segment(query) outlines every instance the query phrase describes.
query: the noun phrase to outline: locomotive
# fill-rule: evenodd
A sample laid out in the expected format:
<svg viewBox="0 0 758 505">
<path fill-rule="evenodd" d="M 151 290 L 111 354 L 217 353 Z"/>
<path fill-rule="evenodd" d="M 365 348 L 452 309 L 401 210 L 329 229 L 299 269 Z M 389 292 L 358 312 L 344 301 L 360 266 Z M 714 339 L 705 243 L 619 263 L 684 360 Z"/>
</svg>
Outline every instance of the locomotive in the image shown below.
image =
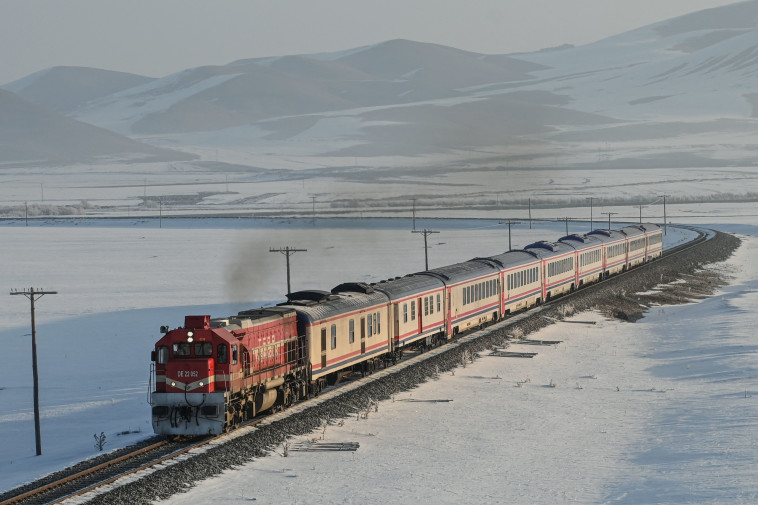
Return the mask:
<svg viewBox="0 0 758 505">
<path fill-rule="evenodd" d="M 584 235 L 568 235 L 555 242 L 538 241 L 525 248 L 368 284 L 351 282 L 338 285 L 329 291 L 307 290 L 287 294 L 287 301 L 276 306 L 249 310 L 222 319 L 198 314 L 185 317 L 184 325 L 173 330 L 165 326 L 152 354 L 150 400 L 154 432 L 163 435 L 203 435 L 224 433 L 264 411 L 278 410 L 314 395 L 352 373 L 367 374 L 398 361 L 406 350 L 443 344 L 460 333 L 483 326 L 662 256 L 662 232 L 656 224 L 640 224 L 613 230 L 596 230 Z"/>
</svg>

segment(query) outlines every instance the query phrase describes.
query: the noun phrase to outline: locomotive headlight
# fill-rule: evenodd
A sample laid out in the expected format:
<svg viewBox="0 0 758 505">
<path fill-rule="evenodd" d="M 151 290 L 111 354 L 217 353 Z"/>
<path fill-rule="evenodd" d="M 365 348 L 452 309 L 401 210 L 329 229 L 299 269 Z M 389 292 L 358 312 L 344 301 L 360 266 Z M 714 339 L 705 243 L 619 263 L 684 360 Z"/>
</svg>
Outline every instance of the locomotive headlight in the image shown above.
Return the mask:
<svg viewBox="0 0 758 505">
<path fill-rule="evenodd" d="M 200 381 L 199 384 L 200 387 L 203 387 L 204 386 L 204 382 L 202 381 Z"/>
<path fill-rule="evenodd" d="M 171 384 L 172 387 L 175 387 L 176 386 L 176 382 L 172 381 Z"/>
<path fill-rule="evenodd" d="M 191 343 L 193 340 L 194 332 L 190 331 L 187 334 L 187 341 Z"/>
</svg>

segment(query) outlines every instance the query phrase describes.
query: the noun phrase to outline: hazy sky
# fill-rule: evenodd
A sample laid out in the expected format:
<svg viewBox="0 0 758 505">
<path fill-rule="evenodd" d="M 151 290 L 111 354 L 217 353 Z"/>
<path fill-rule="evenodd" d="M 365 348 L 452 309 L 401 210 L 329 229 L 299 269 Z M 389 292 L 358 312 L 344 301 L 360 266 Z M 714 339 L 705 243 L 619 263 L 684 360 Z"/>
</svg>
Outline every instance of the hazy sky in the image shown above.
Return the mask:
<svg viewBox="0 0 758 505">
<path fill-rule="evenodd" d="M 223 64 L 239 59 L 262 56 L 336 51 L 398 38 L 437 43 L 476 52 L 501 54 L 534 50 L 566 43 L 583 44 L 658 21 L 698 10 L 735 3 L 733 0 L 256 0 L 0 0 L 0 85 L 52 66 L 63 65 L 95 67 L 159 77 L 187 68 L 209 64 Z"/>
</svg>

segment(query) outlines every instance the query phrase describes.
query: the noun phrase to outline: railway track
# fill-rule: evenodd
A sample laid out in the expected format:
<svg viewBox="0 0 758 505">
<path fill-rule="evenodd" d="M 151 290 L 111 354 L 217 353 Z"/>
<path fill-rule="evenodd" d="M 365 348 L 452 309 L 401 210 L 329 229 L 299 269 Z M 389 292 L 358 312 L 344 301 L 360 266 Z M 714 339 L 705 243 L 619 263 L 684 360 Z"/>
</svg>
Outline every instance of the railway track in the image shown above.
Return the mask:
<svg viewBox="0 0 758 505">
<path fill-rule="evenodd" d="M 112 459 L 97 458 L 91 462 L 85 462 L 72 469 L 59 472 L 44 481 L 40 481 L 0 494 L 0 505 L 21 505 L 54 504 L 89 492 L 97 488 L 112 483 L 121 478 L 150 468 L 180 456 L 227 435 L 220 435 L 216 437 L 207 437 L 202 439 L 164 440 L 158 441 L 128 452 L 123 451 L 116 457 Z M 679 245 L 665 251 L 663 257 L 668 259 L 691 249 L 714 237 L 714 233 L 707 230 L 690 228 L 699 235 L 693 240 Z M 524 315 L 536 315 L 553 304 L 563 302 L 567 297 L 560 297 L 534 310 L 530 311 Z M 614 280 L 643 271 L 645 267 L 633 269 L 613 277 L 609 281 Z M 493 326 L 492 330 L 501 327 L 521 318 L 518 315 Z M 579 292 L 588 292 L 607 283 L 603 282 L 582 288 Z M 264 420 L 266 415 L 245 425 L 249 426 L 257 424 Z M 417 357 L 415 353 L 408 358 Z M 358 380 L 347 383 L 361 382 Z"/>
</svg>

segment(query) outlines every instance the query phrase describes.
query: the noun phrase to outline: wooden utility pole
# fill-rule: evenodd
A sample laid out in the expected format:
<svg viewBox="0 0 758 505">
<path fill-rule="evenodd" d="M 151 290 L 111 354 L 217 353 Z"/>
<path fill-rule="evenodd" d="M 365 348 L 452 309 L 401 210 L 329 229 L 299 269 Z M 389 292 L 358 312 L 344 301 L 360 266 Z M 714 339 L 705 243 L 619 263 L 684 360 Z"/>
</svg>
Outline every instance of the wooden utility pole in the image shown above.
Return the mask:
<svg viewBox="0 0 758 505">
<path fill-rule="evenodd" d="M 429 271 L 428 256 L 428 243 L 427 239 L 428 235 L 435 233 L 441 233 L 438 231 L 436 231 L 424 229 L 425 230 L 412 230 L 412 233 L 422 233 L 424 236 L 425 258 L 425 270 Z"/>
<path fill-rule="evenodd" d="M 608 230 L 611 230 L 611 216 L 619 213 L 617 212 L 603 212 L 603 214 L 607 214 L 608 216 Z"/>
<path fill-rule="evenodd" d="M 532 229 L 532 224 L 531 205 L 531 196 L 528 200 L 528 210 L 529 224 L 529 228 Z"/>
<path fill-rule="evenodd" d="M 639 223 L 642 224 L 642 209 L 648 207 L 644 205 L 640 205 L 638 206 L 640 210 L 639 213 Z"/>
<path fill-rule="evenodd" d="M 508 226 L 508 246 L 509 246 L 508 250 L 510 251 L 512 250 L 511 239 L 511 229 L 512 225 L 521 224 L 521 222 L 515 221 L 511 221 L 513 220 L 509 219 L 505 221 L 501 221 L 497 224 L 507 224 Z"/>
<path fill-rule="evenodd" d="M 307 249 L 298 249 L 288 247 L 278 249 L 270 248 L 270 252 L 278 252 L 284 254 L 286 257 L 286 264 L 287 286 L 287 294 L 291 293 L 290 270 L 290 262 L 289 260 L 290 256 L 296 252 L 307 252 Z"/>
<path fill-rule="evenodd" d="M 663 194 L 658 197 L 663 198 L 664 216 L 664 235 L 667 235 L 667 225 L 666 204 L 666 198 L 671 196 L 672 195 Z"/>
<path fill-rule="evenodd" d="M 52 291 L 36 290 L 32 287 L 27 291 L 12 290 L 9 295 L 24 295 L 30 300 L 31 304 L 32 349 L 33 369 L 33 383 L 34 405 L 35 434 L 36 444 L 36 456 L 42 455 L 39 405 L 39 388 L 37 358 L 36 331 L 35 316 L 35 300 L 47 294 L 57 294 L 57 291 Z"/>
</svg>

